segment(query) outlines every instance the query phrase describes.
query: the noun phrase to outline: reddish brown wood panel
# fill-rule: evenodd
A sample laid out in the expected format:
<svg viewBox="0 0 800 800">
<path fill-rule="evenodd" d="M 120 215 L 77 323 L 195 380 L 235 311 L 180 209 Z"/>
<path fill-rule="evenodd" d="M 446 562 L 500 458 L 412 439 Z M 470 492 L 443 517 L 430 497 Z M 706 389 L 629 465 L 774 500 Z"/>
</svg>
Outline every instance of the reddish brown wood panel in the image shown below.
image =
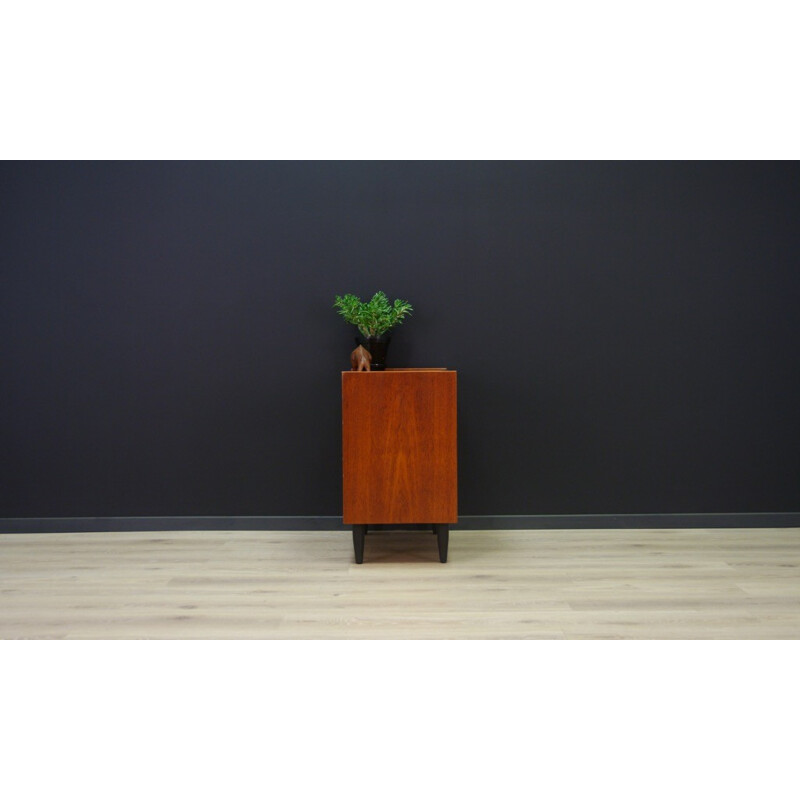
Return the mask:
<svg viewBox="0 0 800 800">
<path fill-rule="evenodd" d="M 345 524 L 442 523 L 457 523 L 457 441 L 456 418 L 457 372 L 444 370 L 388 370 L 381 372 L 342 373 L 343 432 L 343 519 Z"/>
</svg>

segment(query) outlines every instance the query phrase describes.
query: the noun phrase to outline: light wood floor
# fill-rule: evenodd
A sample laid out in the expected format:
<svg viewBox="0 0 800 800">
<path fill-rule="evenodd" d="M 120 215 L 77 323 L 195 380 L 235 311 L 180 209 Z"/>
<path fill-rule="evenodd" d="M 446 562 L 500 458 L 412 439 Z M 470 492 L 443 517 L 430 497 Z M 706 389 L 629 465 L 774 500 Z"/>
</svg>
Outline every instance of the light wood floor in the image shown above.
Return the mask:
<svg viewBox="0 0 800 800">
<path fill-rule="evenodd" d="M 800 529 L 778 529 L 514 531 L 451 531 L 449 563 L 439 564 L 435 537 L 426 533 L 377 533 L 367 536 L 364 565 L 355 565 L 349 532 L 213 532 L 0 534 L 0 638 L 131 639 L 600 639 L 800 639 Z"/>
</svg>

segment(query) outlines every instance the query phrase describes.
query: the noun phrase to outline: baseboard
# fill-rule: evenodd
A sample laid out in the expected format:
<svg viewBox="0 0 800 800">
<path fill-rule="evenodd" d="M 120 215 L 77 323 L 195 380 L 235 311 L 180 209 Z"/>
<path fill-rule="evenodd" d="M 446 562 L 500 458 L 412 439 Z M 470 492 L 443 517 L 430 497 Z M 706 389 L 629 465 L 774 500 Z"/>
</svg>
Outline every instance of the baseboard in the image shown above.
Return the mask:
<svg viewBox="0 0 800 800">
<path fill-rule="evenodd" d="M 800 527 L 800 512 L 762 513 L 684 513 L 662 514 L 538 515 L 473 516 L 461 517 L 458 525 L 453 527 L 469 530 L 482 529 L 536 530 L 547 529 L 599 529 L 744 528 Z"/>
<path fill-rule="evenodd" d="M 462 516 L 452 530 L 648 529 L 800 527 L 800 512 L 778 512 L 774 513 L 749 513 L 577 515 L 522 515 Z M 0 533 L 31 533 L 212 530 L 227 531 L 268 530 L 316 531 L 323 530 L 349 530 L 337 516 L 234 516 L 230 517 L 57 517 L 35 518 L 0 518 Z M 376 526 L 377 530 L 417 530 L 426 528 L 420 525 Z"/>
</svg>

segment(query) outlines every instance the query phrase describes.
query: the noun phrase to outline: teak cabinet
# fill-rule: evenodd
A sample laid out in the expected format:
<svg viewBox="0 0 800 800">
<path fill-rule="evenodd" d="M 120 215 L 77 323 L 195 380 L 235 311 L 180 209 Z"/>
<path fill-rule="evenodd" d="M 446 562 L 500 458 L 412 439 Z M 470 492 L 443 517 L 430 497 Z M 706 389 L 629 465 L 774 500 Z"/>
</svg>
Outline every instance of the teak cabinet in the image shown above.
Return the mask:
<svg viewBox="0 0 800 800">
<path fill-rule="evenodd" d="M 430 524 L 438 536 L 440 561 L 446 562 L 450 524 L 457 522 L 457 372 L 444 369 L 388 369 L 384 371 L 342 372 L 343 480 L 343 522 L 352 526 L 356 563 L 363 563 L 364 535 L 371 524 Z"/>
</svg>

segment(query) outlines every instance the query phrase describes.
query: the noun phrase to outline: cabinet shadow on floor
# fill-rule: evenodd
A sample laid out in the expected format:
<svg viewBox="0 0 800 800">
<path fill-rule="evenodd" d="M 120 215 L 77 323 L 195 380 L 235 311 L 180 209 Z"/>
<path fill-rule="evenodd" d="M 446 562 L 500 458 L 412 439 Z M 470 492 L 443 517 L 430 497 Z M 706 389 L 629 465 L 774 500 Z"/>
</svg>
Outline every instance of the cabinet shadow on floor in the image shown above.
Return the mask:
<svg viewBox="0 0 800 800">
<path fill-rule="evenodd" d="M 383 530 L 368 532 L 365 538 L 364 555 L 364 565 L 371 563 L 388 563 L 393 564 L 434 562 L 439 563 L 436 535 L 429 531 L 400 531 Z"/>
<path fill-rule="evenodd" d="M 439 563 L 436 535 L 427 530 L 412 531 L 404 530 L 381 530 L 368 532 L 365 539 L 364 564 L 370 562 L 391 563 L 395 564 L 428 562 Z M 448 562 L 468 563 L 482 558 L 488 554 L 502 553 L 506 544 L 494 536 L 480 537 L 471 536 L 469 548 L 459 548 L 459 531 L 451 529 L 449 547 Z"/>
</svg>

